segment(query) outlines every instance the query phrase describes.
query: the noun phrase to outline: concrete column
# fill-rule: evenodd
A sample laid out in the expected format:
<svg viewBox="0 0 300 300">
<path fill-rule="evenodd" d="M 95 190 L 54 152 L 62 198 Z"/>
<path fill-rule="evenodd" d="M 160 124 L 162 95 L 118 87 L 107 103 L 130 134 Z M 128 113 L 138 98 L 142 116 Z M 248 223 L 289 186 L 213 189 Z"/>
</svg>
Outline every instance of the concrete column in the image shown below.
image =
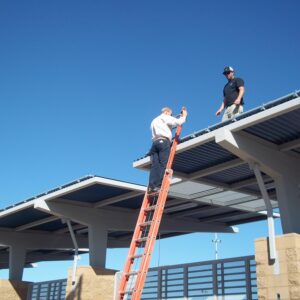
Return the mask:
<svg viewBox="0 0 300 300">
<path fill-rule="evenodd" d="M 300 235 L 292 233 L 276 237 L 276 246 L 278 253 L 278 258 L 281 270 L 280 274 L 274 274 L 273 270 L 273 266 L 269 264 L 268 249 L 268 243 L 267 238 L 260 238 L 255 241 L 255 251 L 256 269 L 257 277 L 258 299 L 263 300 L 300 300 Z"/>
<path fill-rule="evenodd" d="M 25 248 L 19 245 L 12 245 L 14 246 L 10 246 L 9 261 L 9 278 L 10 280 L 14 280 L 21 281 L 22 279 L 24 267 L 25 266 L 26 250 Z"/>
<path fill-rule="evenodd" d="M 28 299 L 28 293 L 30 289 L 30 283 L 28 282 L 9 280 L 0 279 L 0 299 L 7 300 L 23 300 Z"/>
<path fill-rule="evenodd" d="M 92 266 L 80 266 L 77 271 L 77 275 L 78 279 L 75 286 L 72 285 L 72 270 L 70 269 L 68 273 L 68 278 L 66 292 L 66 300 L 82 300 L 84 299 L 89 300 L 93 299 L 110 300 L 114 299 L 114 293 L 115 275 L 116 271 L 107 269 L 91 267 Z"/>
<path fill-rule="evenodd" d="M 106 259 L 107 239 L 107 229 L 102 226 L 100 226 L 96 224 L 92 224 L 88 226 L 89 233 L 88 231 L 89 241 L 89 250 L 90 250 L 89 254 L 90 264 L 92 267 L 96 267 L 105 268 Z"/>
<path fill-rule="evenodd" d="M 295 174 L 291 173 L 285 173 L 280 177 L 275 180 L 275 184 L 277 195 L 279 201 L 279 205 L 281 217 L 282 226 L 285 233 L 293 232 L 300 233 L 300 220 L 299 216 L 300 210 L 300 191 L 299 186 L 300 178 L 300 174 Z"/>
</svg>

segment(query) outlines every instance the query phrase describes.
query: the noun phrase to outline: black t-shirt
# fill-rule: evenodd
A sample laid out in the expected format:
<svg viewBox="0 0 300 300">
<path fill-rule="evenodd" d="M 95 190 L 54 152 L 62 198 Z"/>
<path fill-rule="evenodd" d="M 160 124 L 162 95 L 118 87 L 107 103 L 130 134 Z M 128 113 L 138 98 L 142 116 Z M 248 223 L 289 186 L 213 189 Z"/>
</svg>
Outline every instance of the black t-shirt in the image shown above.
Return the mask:
<svg viewBox="0 0 300 300">
<path fill-rule="evenodd" d="M 228 81 L 228 83 L 224 86 L 223 93 L 225 100 L 225 107 L 232 105 L 238 96 L 240 87 L 244 86 L 244 80 L 240 78 L 235 78 L 233 79 Z M 241 105 L 243 105 L 244 104 L 243 97 L 241 100 Z"/>
</svg>

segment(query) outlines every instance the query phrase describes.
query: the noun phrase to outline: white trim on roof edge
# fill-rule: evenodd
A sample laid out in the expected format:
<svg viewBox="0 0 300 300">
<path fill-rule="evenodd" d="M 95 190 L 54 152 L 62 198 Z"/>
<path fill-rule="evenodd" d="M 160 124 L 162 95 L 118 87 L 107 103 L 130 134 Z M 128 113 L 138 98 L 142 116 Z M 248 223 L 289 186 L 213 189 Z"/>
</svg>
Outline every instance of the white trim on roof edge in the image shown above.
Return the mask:
<svg viewBox="0 0 300 300">
<path fill-rule="evenodd" d="M 212 131 L 195 138 L 182 143 L 177 146 L 176 154 L 208 142 L 214 140 L 216 133 L 222 130 L 226 129 L 234 132 L 245 129 L 247 127 L 254 125 L 272 118 L 300 108 L 300 97 L 297 98 L 275 106 L 245 118 L 229 124 L 225 126 Z M 133 167 L 140 169 L 147 169 L 146 166 L 150 163 L 150 158 L 149 156 L 133 162 Z"/>
<path fill-rule="evenodd" d="M 16 212 L 30 207 L 34 205 L 35 201 L 40 200 L 50 200 L 55 198 L 60 197 L 68 193 L 73 192 L 97 183 L 103 184 L 108 186 L 112 186 L 122 188 L 130 189 L 136 191 L 140 191 L 144 192 L 146 189 L 146 187 L 141 185 L 129 183 L 111 179 L 104 178 L 97 176 L 99 177 L 93 177 L 71 185 L 62 188 L 36 198 L 24 203 L 15 206 L 7 209 L 1 212 L 0 213 L 0 218 L 5 216 Z"/>
</svg>

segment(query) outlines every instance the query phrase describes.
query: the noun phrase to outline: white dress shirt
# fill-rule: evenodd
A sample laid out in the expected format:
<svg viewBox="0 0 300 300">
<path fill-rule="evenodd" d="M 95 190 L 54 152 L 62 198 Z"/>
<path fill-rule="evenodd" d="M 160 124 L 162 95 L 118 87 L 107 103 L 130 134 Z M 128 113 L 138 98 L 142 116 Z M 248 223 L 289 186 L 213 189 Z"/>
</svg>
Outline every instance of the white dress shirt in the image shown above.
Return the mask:
<svg viewBox="0 0 300 300">
<path fill-rule="evenodd" d="M 163 137 L 164 138 L 168 138 L 171 142 L 172 140 L 172 128 L 179 126 L 177 125 L 181 125 L 186 121 L 186 117 L 181 116 L 179 119 L 175 118 L 169 115 L 163 113 L 157 117 L 153 120 L 151 124 L 152 138 L 153 141 Z"/>
</svg>

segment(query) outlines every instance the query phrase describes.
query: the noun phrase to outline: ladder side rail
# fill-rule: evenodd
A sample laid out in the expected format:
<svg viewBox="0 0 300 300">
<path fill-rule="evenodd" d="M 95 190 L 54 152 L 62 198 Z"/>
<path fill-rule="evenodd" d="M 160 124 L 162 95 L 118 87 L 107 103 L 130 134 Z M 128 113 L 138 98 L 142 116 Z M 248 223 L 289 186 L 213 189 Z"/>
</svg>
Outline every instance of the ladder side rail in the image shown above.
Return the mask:
<svg viewBox="0 0 300 300">
<path fill-rule="evenodd" d="M 163 213 L 166 200 L 168 193 L 168 188 L 169 184 L 166 182 L 166 189 L 162 193 L 158 201 L 159 203 L 157 209 L 156 216 L 153 223 L 153 226 L 151 226 L 146 246 L 145 245 L 146 252 L 142 260 L 140 269 L 137 278 L 134 290 L 132 296 L 132 300 L 139 300 L 141 297 L 149 266 L 151 259 L 159 228 Z"/>
<path fill-rule="evenodd" d="M 131 242 L 128 254 L 121 278 L 119 288 L 119 292 L 117 295 L 117 299 L 115 300 L 119 300 L 119 295 L 121 299 L 123 298 L 121 294 L 126 288 L 127 283 L 129 279 L 128 279 L 126 274 L 130 272 L 132 265 L 132 261 L 131 257 L 134 256 L 137 248 L 136 240 L 139 238 L 142 231 L 140 228 L 139 224 L 143 222 L 146 217 L 145 210 L 145 208 L 149 207 L 149 201 L 147 193 L 145 193 L 145 194 L 140 212 L 138 218 L 134 232 Z"/>
<path fill-rule="evenodd" d="M 175 135 L 170 152 L 169 158 L 168 161 L 166 168 L 167 169 L 171 169 L 172 167 L 175 155 L 177 146 L 179 142 L 179 138 L 181 131 L 182 127 L 181 125 L 177 126 L 177 127 Z"/>
</svg>

